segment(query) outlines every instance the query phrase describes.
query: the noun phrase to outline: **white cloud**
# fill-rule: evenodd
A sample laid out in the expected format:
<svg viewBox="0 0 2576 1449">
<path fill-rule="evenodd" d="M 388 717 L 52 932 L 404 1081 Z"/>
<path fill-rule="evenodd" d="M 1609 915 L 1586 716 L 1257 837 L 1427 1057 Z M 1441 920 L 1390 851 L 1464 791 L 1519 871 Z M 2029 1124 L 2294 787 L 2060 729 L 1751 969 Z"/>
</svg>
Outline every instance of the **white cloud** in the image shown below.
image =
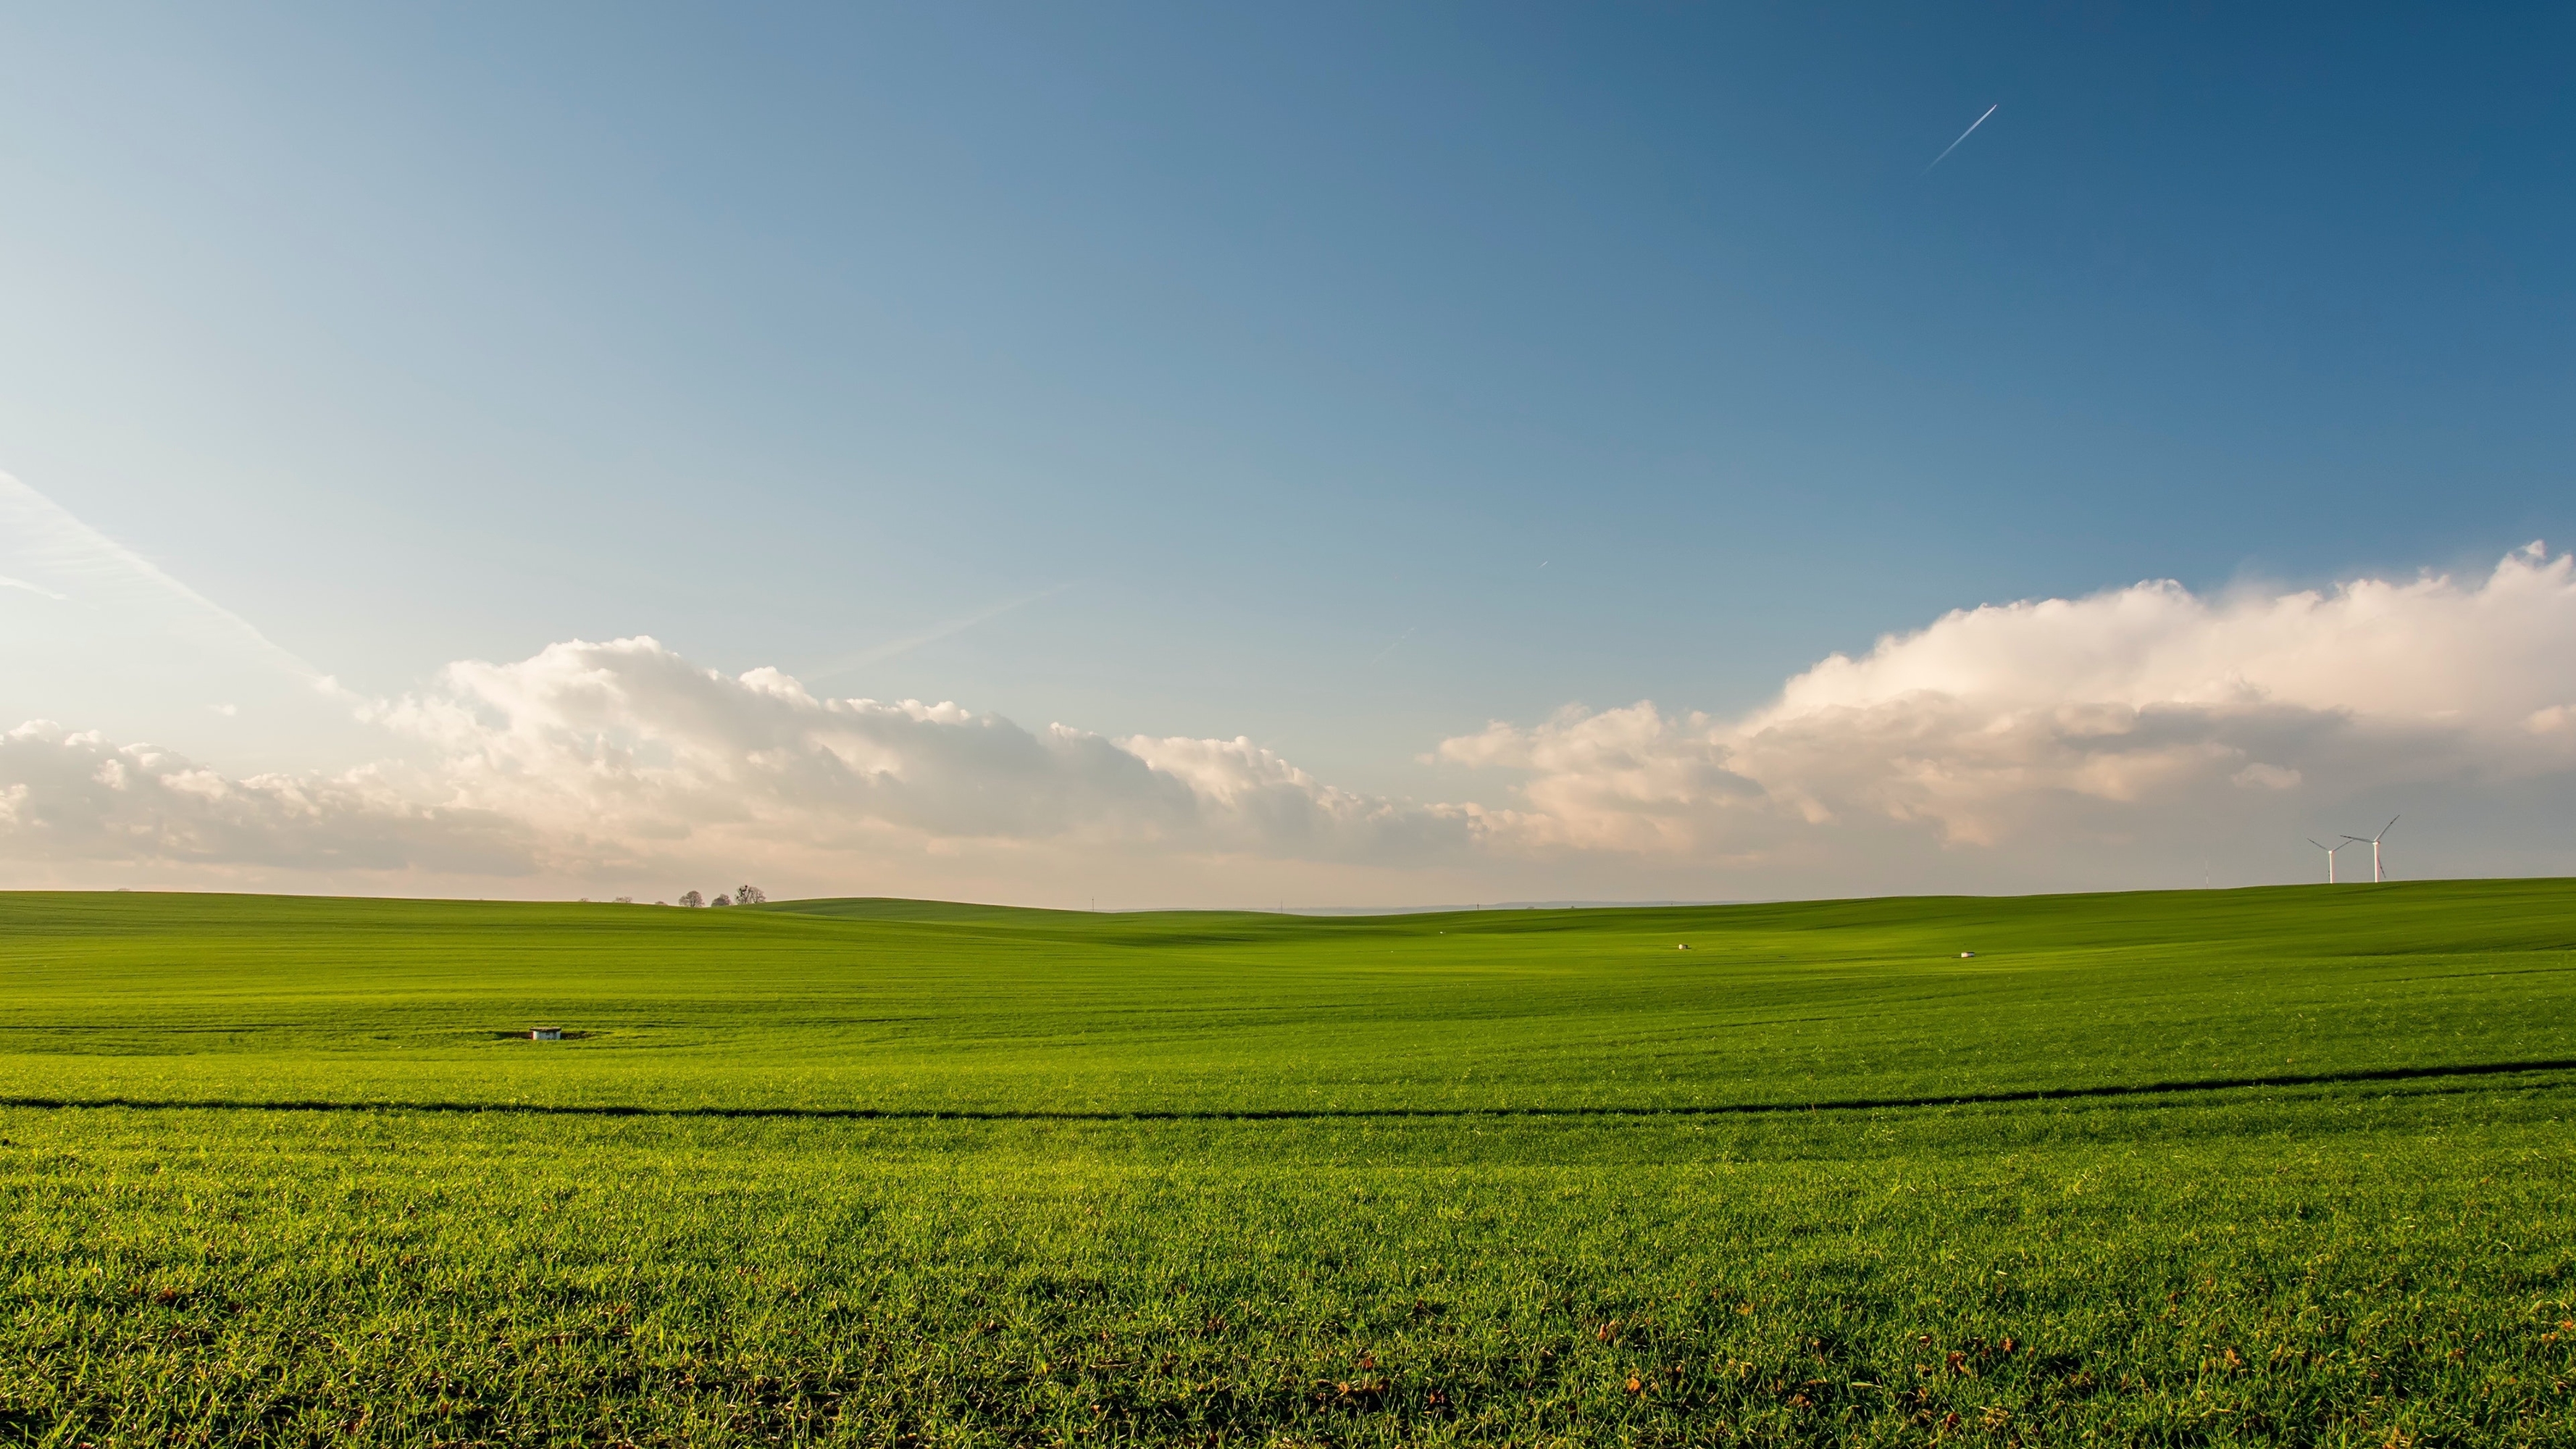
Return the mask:
<svg viewBox="0 0 2576 1449">
<path fill-rule="evenodd" d="M 2294 841 L 2313 812 L 2425 782 L 2507 803 L 2576 780 L 2576 563 L 2532 547 L 2478 579 L 2361 580 L 2326 591 L 2198 597 L 2171 583 L 1964 611 L 1799 674 L 1765 707 L 1733 720 L 1641 704 L 1489 728 L 1439 745 L 1441 762 L 1516 775 L 1514 809 L 1407 803 L 1331 787 L 1251 740 L 1104 736 L 1059 724 L 1036 729 L 950 703 L 825 698 L 772 668 L 727 677 L 644 638 L 557 644 L 515 663 L 455 663 L 419 694 L 362 708 L 379 747 L 364 769 L 228 776 L 166 751 L 37 723 L 0 736 L 0 857 L 61 875 L 78 862 L 158 870 L 170 880 L 453 890 L 470 881 L 663 883 L 640 893 L 747 876 L 786 888 L 962 894 L 1028 900 L 1044 881 L 1059 901 L 1112 875 L 1137 899 L 1268 899 L 1295 884 L 1311 901 L 1459 899 L 1508 878 L 1525 894 L 1706 895 L 2067 884 L 2082 848 L 2111 843 L 2172 857 L 2250 821 Z"/>
<path fill-rule="evenodd" d="M 1787 683 L 1776 702 L 1741 719 L 1666 714 L 1650 703 L 1595 713 L 1572 708 L 1532 728 L 1501 723 L 1441 745 L 1444 761 L 1524 772 L 1529 812 L 1495 824 L 1521 849 L 1603 850 L 1749 861 L 1812 845 L 1822 832 L 1926 831 L 1948 845 L 1991 846 L 2076 839 L 2223 818 L 2227 792 L 2348 797 L 2415 781 L 2521 779 L 2576 769 L 2576 731 L 2563 727 L 2576 692 L 2576 562 L 2531 545 L 2472 583 L 2432 574 L 2407 582 L 2360 580 L 2330 590 L 2204 598 L 2164 581 L 2073 599 L 1960 610 L 1913 634 L 1888 636 L 1860 659 L 1835 654 Z"/>
<path fill-rule="evenodd" d="M 2285 790 L 2295 788 L 2304 781 L 2300 771 L 2258 762 L 2247 765 L 2229 777 L 2232 783 L 2250 789 Z"/>
<path fill-rule="evenodd" d="M 452 664 L 428 693 L 368 708 L 376 724 L 419 747 L 409 757 L 341 775 L 230 780 L 165 752 L 32 724 L 0 745 L 0 776 L 15 792 L 0 825 L 0 850 L 23 857 L 274 864 L 571 877 L 617 870 L 674 870 L 693 860 L 776 864 L 916 851 L 961 842 L 1048 843 L 1120 850 L 1408 863 L 1464 850 L 1479 822 L 1473 809 L 1407 806 L 1330 789 L 1249 740 L 1112 739 L 1057 724 L 1038 731 L 954 705 L 819 698 L 774 668 L 729 677 L 694 665 L 649 638 L 557 644 L 514 664 Z"/>
<path fill-rule="evenodd" d="M 57 862 L 91 860 L 227 867 L 265 866 L 318 871 L 417 870 L 507 876 L 527 874 L 537 861 L 538 843 L 525 823 L 489 812 L 414 799 L 373 770 L 326 778 L 266 775 L 234 780 L 147 745 L 114 746 L 95 732 L 73 732 L 40 720 L 0 734 L 0 857 Z"/>
<path fill-rule="evenodd" d="M 953 704 L 818 698 L 793 677 L 765 668 L 732 678 L 692 665 L 650 638 L 558 644 L 513 665 L 451 665 L 435 693 L 382 710 L 383 722 L 434 743 L 455 798 L 562 829 L 648 837 L 698 829 L 731 830 L 829 847 L 890 829 L 934 838 L 1059 839 L 1324 857 L 1367 855 L 1391 837 L 1421 848 L 1465 843 L 1472 813 L 1365 799 L 1326 787 L 1248 740 L 1112 739 L 1055 723 L 1037 731 Z"/>
</svg>

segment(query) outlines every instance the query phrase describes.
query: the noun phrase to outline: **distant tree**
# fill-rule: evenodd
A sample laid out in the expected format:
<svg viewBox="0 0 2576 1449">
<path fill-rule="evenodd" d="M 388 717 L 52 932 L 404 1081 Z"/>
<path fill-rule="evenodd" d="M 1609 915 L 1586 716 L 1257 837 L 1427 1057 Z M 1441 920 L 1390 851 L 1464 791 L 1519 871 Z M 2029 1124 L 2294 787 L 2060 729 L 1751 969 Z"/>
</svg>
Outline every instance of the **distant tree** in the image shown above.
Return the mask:
<svg viewBox="0 0 2576 1449">
<path fill-rule="evenodd" d="M 615 903 L 625 905 L 630 905 L 635 903 L 631 896 L 626 896 L 622 895 L 615 898 Z"/>
<path fill-rule="evenodd" d="M 684 907 L 695 908 L 703 906 L 705 902 L 699 892 L 692 890 L 685 893 L 679 897 L 679 904 Z"/>
<path fill-rule="evenodd" d="M 733 897 L 737 904 L 754 904 L 765 903 L 768 899 L 764 891 L 752 885 L 745 884 L 737 887 Z"/>
<path fill-rule="evenodd" d="M 729 896 L 720 890 L 709 899 L 708 904 L 712 907 L 721 907 L 730 906 L 732 902 Z"/>
</svg>

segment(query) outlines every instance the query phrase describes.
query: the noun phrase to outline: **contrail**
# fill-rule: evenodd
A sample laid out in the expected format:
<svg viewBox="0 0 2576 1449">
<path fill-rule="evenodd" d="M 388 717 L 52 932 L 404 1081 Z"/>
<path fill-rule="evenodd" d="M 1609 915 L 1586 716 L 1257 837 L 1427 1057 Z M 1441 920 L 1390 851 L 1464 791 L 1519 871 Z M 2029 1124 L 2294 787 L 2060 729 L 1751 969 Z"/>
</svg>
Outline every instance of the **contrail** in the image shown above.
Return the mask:
<svg viewBox="0 0 2576 1449">
<path fill-rule="evenodd" d="M 1076 586 L 1081 580 L 1074 580 L 1038 592 L 1003 601 L 972 614 L 951 620 L 927 630 L 840 658 L 803 672 L 804 679 L 820 680 L 891 658 L 952 635 L 1010 611 L 1056 596 Z"/>
<path fill-rule="evenodd" d="M 1922 174 L 1926 175 L 1943 160 L 1976 129 L 2000 107 L 1999 103 L 1992 105 L 1937 157 L 1934 162 L 1927 166 Z"/>
<path fill-rule="evenodd" d="M 204 597 L 130 549 L 93 528 L 15 476 L 0 471 L 0 543 L 13 561 L 22 560 L 37 577 L 69 585 L 79 601 L 92 607 L 117 605 L 213 627 L 247 642 L 306 682 L 329 686 L 329 676 L 269 638 L 247 620 Z M 0 586 L 19 588 L 69 602 L 63 593 L 10 575 L 0 578 Z"/>
<path fill-rule="evenodd" d="M 0 587 L 15 588 L 38 594 L 49 599 L 60 602 L 70 602 L 68 596 L 29 582 L 0 575 Z"/>
</svg>

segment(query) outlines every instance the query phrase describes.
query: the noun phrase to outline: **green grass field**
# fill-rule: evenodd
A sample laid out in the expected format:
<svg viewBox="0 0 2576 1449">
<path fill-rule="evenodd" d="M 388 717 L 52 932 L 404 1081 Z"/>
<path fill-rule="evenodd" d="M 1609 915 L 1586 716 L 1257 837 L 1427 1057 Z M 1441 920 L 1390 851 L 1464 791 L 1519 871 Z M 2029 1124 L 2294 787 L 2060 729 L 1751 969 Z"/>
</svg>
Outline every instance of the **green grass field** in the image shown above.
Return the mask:
<svg viewBox="0 0 2576 1449">
<path fill-rule="evenodd" d="M 2506 881 L 2158 894 L 1322 919 L 1203 913 L 1101 916 L 863 900 L 708 910 L 135 894 L 0 894 L 0 1442 L 389 1444 L 2576 1443 L 2576 881 Z"/>
</svg>

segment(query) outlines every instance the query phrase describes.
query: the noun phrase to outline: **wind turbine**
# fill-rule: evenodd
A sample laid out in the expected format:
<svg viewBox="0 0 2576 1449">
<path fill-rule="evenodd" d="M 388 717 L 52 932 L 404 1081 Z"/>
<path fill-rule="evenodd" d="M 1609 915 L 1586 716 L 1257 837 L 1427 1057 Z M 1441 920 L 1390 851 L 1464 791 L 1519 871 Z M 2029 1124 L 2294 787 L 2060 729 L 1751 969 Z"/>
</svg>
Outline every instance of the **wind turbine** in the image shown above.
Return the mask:
<svg viewBox="0 0 2576 1449">
<path fill-rule="evenodd" d="M 2337 883 L 2335 854 L 2345 845 L 2327 846 L 2310 838 L 2308 842 L 2326 852 L 2329 869 L 2329 885 Z M 2351 843 L 2352 837 L 2345 837 L 2345 843 Z"/>
<path fill-rule="evenodd" d="M 2346 843 L 2368 843 L 2372 845 L 2374 882 L 2384 882 L 2385 878 L 2381 857 L 2381 840 L 2388 831 L 2402 817 L 2393 816 L 2390 822 L 2376 835 L 2366 839 L 2347 835 L 2342 838 Z"/>
</svg>

